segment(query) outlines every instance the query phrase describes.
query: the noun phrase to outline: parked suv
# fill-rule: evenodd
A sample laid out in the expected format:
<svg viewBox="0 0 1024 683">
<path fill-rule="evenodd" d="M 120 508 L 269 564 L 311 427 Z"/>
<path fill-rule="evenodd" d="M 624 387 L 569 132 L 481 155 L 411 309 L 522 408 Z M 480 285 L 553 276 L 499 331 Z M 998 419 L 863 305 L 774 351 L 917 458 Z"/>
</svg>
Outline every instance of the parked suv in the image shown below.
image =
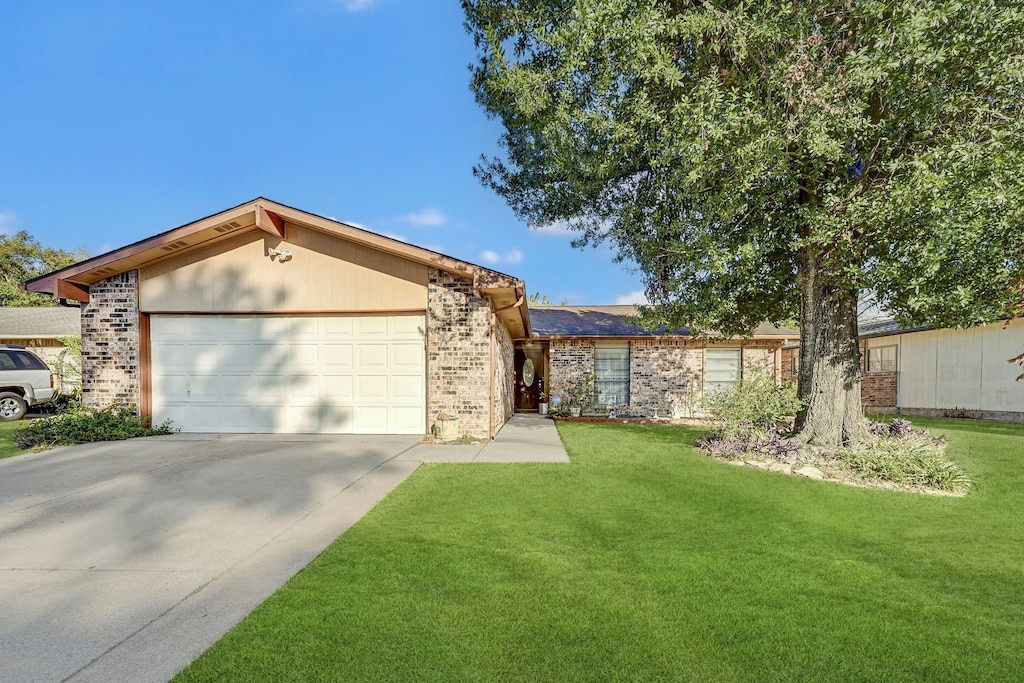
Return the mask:
<svg viewBox="0 0 1024 683">
<path fill-rule="evenodd" d="M 54 377 L 47 365 L 37 356 L 22 346 L 10 345 L 0 345 L 0 421 L 5 422 L 19 420 L 27 413 L 28 407 L 48 402 L 54 398 Z"/>
</svg>

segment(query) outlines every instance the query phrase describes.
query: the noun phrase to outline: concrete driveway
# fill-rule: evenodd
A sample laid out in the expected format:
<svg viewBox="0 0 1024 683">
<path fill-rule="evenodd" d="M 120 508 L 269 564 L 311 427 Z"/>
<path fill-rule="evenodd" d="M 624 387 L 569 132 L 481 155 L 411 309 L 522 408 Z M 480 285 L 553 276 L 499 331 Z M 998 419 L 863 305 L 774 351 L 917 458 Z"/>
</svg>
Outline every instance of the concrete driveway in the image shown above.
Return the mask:
<svg viewBox="0 0 1024 683">
<path fill-rule="evenodd" d="M 411 473 L 423 459 L 408 457 L 418 437 L 356 436 L 250 436 L 178 435 L 74 447 L 0 460 L 0 681 L 166 681 L 278 588 Z"/>
</svg>

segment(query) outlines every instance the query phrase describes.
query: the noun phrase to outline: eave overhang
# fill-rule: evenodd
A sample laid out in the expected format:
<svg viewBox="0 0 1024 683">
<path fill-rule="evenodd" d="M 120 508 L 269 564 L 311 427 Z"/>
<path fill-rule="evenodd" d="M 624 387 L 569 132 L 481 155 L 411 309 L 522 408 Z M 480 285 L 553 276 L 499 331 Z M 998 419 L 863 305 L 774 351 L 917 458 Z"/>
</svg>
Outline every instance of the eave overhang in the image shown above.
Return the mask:
<svg viewBox="0 0 1024 683">
<path fill-rule="evenodd" d="M 364 230 L 351 225 L 306 212 L 261 197 L 235 207 L 47 274 L 24 283 L 23 288 L 29 291 L 51 294 L 59 298 L 83 302 L 89 301 L 89 286 L 117 274 L 152 265 L 202 247 L 212 242 L 249 231 L 261 231 L 286 241 L 288 224 L 305 227 L 473 280 L 475 285 L 489 290 L 512 292 L 522 283 L 511 276 Z M 529 327 L 526 317 L 522 324 L 527 335 Z"/>
</svg>

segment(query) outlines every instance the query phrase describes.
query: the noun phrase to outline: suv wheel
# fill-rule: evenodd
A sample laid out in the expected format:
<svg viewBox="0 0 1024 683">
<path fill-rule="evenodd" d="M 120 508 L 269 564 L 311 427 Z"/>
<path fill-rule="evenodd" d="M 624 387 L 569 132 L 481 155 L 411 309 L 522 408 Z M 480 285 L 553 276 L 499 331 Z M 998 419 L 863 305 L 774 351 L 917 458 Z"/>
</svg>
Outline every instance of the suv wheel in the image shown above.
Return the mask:
<svg viewBox="0 0 1024 683">
<path fill-rule="evenodd" d="M 28 406 L 25 400 L 17 394 L 10 392 L 2 392 L 0 395 L 0 422 L 16 421 L 20 419 L 26 414 Z"/>
</svg>

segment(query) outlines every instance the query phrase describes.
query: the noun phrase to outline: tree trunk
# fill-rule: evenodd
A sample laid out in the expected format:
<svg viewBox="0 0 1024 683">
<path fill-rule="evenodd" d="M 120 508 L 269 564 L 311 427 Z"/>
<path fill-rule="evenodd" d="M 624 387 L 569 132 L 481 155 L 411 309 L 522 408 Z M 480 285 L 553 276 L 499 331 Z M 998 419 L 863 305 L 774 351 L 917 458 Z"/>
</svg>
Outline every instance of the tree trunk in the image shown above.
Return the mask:
<svg viewBox="0 0 1024 683">
<path fill-rule="evenodd" d="M 806 406 L 797 414 L 795 442 L 814 446 L 831 447 L 860 443 L 867 438 L 861 401 L 860 368 L 860 353 L 857 334 L 857 291 L 836 287 L 821 266 L 820 257 L 813 247 L 805 247 L 800 256 L 800 273 L 801 305 L 800 320 L 801 340 L 798 394 Z"/>
</svg>

